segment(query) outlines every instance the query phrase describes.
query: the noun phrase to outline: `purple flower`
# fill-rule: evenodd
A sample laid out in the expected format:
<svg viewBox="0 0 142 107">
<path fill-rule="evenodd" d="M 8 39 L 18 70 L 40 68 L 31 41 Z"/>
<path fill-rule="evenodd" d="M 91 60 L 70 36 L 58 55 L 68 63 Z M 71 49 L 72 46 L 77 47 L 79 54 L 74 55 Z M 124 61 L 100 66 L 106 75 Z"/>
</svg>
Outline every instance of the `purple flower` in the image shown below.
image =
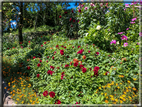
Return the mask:
<svg viewBox="0 0 142 107">
<path fill-rule="evenodd" d="M 87 8 L 89 7 L 85 7 L 85 10 L 89 9 Z"/>
<path fill-rule="evenodd" d="M 127 36 L 124 35 L 120 38 L 123 40 L 127 40 L 128 39 Z"/>
<path fill-rule="evenodd" d="M 142 32 L 141 33 L 140 31 L 139 36 L 142 36 Z"/>
<path fill-rule="evenodd" d="M 141 44 L 137 42 L 138 46 L 139 45 Z"/>
<path fill-rule="evenodd" d="M 125 29 L 128 30 L 129 30 L 129 28 Z"/>
<path fill-rule="evenodd" d="M 118 32 L 118 34 L 123 34 L 125 32 Z"/>
<path fill-rule="evenodd" d="M 116 40 L 112 40 L 110 44 L 114 43 L 115 44 L 116 44 Z"/>
<path fill-rule="evenodd" d="M 134 21 L 138 18 L 133 18 L 132 21 Z"/>
<path fill-rule="evenodd" d="M 136 22 L 131 22 L 129 23 L 134 24 Z"/>
<path fill-rule="evenodd" d="M 128 43 L 124 43 L 124 47 L 128 46 Z"/>
</svg>

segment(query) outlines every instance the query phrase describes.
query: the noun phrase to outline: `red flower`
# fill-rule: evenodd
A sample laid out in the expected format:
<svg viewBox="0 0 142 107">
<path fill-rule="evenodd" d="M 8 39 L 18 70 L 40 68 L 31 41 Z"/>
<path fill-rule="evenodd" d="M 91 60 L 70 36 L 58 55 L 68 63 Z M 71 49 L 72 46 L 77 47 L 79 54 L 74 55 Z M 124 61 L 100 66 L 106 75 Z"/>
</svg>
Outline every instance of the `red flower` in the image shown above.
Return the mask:
<svg viewBox="0 0 142 107">
<path fill-rule="evenodd" d="M 71 18 L 68 20 L 71 21 L 73 19 Z"/>
<path fill-rule="evenodd" d="M 56 68 L 59 69 L 59 67 Z"/>
<path fill-rule="evenodd" d="M 61 101 L 60 100 L 56 100 L 55 104 L 61 104 Z"/>
<path fill-rule="evenodd" d="M 99 52 L 96 52 L 97 55 L 99 55 Z"/>
<path fill-rule="evenodd" d="M 83 68 L 82 71 L 84 73 L 88 70 L 85 68 Z"/>
<path fill-rule="evenodd" d="M 70 26 L 73 27 L 73 25 Z"/>
<path fill-rule="evenodd" d="M 27 42 L 30 43 L 30 41 Z"/>
<path fill-rule="evenodd" d="M 52 91 L 50 92 L 49 93 L 50 97 L 53 97 L 51 98 L 55 97 L 55 93 Z"/>
<path fill-rule="evenodd" d="M 43 94 L 44 97 L 48 95 L 48 91 L 44 91 Z"/>
<path fill-rule="evenodd" d="M 78 46 L 79 49 L 81 46 Z"/>
<path fill-rule="evenodd" d="M 88 53 L 92 52 L 90 51 L 89 49 Z"/>
<path fill-rule="evenodd" d="M 22 42 L 19 43 L 22 44 Z"/>
<path fill-rule="evenodd" d="M 7 49 L 9 49 L 8 47 Z"/>
<path fill-rule="evenodd" d="M 94 77 L 95 75 L 98 76 L 98 71 L 94 71 Z"/>
<path fill-rule="evenodd" d="M 43 60 L 40 60 L 40 64 L 42 61 Z"/>
<path fill-rule="evenodd" d="M 91 72 L 92 69 L 93 68 L 89 68 Z"/>
<path fill-rule="evenodd" d="M 77 11 L 81 13 L 81 9 L 80 9 Z"/>
<path fill-rule="evenodd" d="M 63 45 L 60 47 L 65 47 Z"/>
<path fill-rule="evenodd" d="M 72 65 L 72 61 L 71 60 L 70 65 Z"/>
<path fill-rule="evenodd" d="M 64 50 L 60 50 L 60 54 L 63 55 L 64 55 Z"/>
<path fill-rule="evenodd" d="M 22 45 L 21 48 L 23 48 Z"/>
<path fill-rule="evenodd" d="M 39 68 L 41 64 L 39 63 L 37 65 Z"/>
<path fill-rule="evenodd" d="M 74 49 L 74 46 L 73 47 Z"/>
<path fill-rule="evenodd" d="M 15 48 L 14 46 L 13 49 Z"/>
<path fill-rule="evenodd" d="M 76 104 L 80 104 L 80 102 L 78 103 L 77 101 Z"/>
<path fill-rule="evenodd" d="M 56 48 L 59 48 L 58 44 L 57 46 L 56 44 Z"/>
<path fill-rule="evenodd" d="M 78 62 L 75 62 L 74 65 L 74 67 L 77 67 L 78 66 Z"/>
<path fill-rule="evenodd" d="M 42 39 L 42 36 L 41 37 Z"/>
<path fill-rule="evenodd" d="M 49 56 L 46 57 L 49 58 Z"/>
<path fill-rule="evenodd" d="M 77 20 L 73 19 L 73 23 L 74 22 Z"/>
<path fill-rule="evenodd" d="M 73 9 L 72 12 L 73 13 L 74 13 Z"/>
<path fill-rule="evenodd" d="M 38 73 L 37 75 L 38 79 L 40 75 Z"/>
<path fill-rule="evenodd" d="M 46 44 L 46 42 L 43 43 Z"/>
<path fill-rule="evenodd" d="M 52 75 L 54 72 L 55 71 L 48 70 L 47 73 L 48 74 Z"/>
<path fill-rule="evenodd" d="M 34 55 L 33 59 L 37 58 L 35 57 Z"/>
<path fill-rule="evenodd" d="M 60 14 L 59 18 L 63 17 L 61 16 Z"/>
<path fill-rule="evenodd" d="M 109 55 L 108 55 L 109 57 L 111 56 Z"/>
<path fill-rule="evenodd" d="M 66 63 L 65 67 L 69 67 L 68 63 L 67 65 Z"/>
<path fill-rule="evenodd" d="M 66 14 L 67 14 L 67 12 L 63 12 Z"/>
<path fill-rule="evenodd" d="M 78 54 L 82 54 L 84 50 L 82 48 L 81 50 L 76 53 Z"/>
<path fill-rule="evenodd" d="M 30 68 L 30 66 L 27 66 L 28 71 Z"/>
<path fill-rule="evenodd" d="M 86 59 L 86 56 L 84 55 L 81 57 L 84 59 Z"/>
<path fill-rule="evenodd" d="M 81 63 L 80 68 L 80 69 L 84 68 L 84 67 Z"/>
<path fill-rule="evenodd" d="M 66 49 L 66 45 L 64 48 Z"/>
<path fill-rule="evenodd" d="M 61 75 L 64 75 L 64 72 L 62 72 Z"/>
<path fill-rule="evenodd" d="M 54 69 L 56 67 L 50 66 L 50 69 Z"/>
<path fill-rule="evenodd" d="M 46 62 L 48 62 L 47 60 Z"/>
<path fill-rule="evenodd" d="M 62 77 L 65 75 L 61 75 L 61 80 L 65 79 Z"/>
<path fill-rule="evenodd" d="M 54 61 L 54 56 L 52 58 Z"/>
<path fill-rule="evenodd" d="M 94 70 L 92 71 L 98 71 L 99 69 L 99 67 L 98 66 L 94 67 Z"/>
</svg>

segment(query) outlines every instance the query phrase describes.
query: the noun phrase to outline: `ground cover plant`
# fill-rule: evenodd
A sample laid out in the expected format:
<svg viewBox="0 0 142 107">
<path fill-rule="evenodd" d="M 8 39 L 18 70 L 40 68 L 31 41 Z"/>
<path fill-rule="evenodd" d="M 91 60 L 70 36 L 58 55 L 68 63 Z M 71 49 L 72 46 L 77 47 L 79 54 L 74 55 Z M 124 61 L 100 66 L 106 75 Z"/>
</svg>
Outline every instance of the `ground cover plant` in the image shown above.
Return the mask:
<svg viewBox="0 0 142 107">
<path fill-rule="evenodd" d="M 114 5 L 113 3 L 86 3 L 80 4 L 76 11 L 74 10 L 62 11 L 57 22 L 60 21 L 65 24 L 58 27 L 46 27 L 46 31 L 52 31 L 45 35 L 44 34 L 38 35 L 38 37 L 32 40 L 28 40 L 28 34 L 23 38 L 23 42 L 19 43 L 19 41 L 15 39 L 15 41 L 7 44 L 8 39 L 6 34 L 3 37 L 3 50 L 2 71 L 3 77 L 8 83 L 8 89 L 12 97 L 16 102 L 18 104 L 139 104 L 139 77 L 140 73 L 139 71 L 140 67 L 139 62 L 139 41 L 141 36 L 142 36 L 138 29 L 139 23 L 139 17 L 131 17 L 128 21 L 127 28 L 123 27 L 117 28 L 118 31 L 115 31 L 114 26 L 109 20 L 107 24 L 107 21 L 110 15 L 116 15 L 112 10 L 107 14 L 103 14 L 103 17 L 108 17 L 105 19 L 101 19 L 101 14 L 98 13 L 106 12 L 108 6 L 109 7 L 120 6 L 116 12 L 122 10 L 124 15 L 130 14 L 125 12 L 124 5 L 118 4 Z M 89 16 L 90 12 L 88 11 L 93 11 L 94 9 L 100 17 L 96 17 L 91 15 Z M 76 32 L 79 33 L 77 40 L 75 37 Z M 126 22 L 118 20 L 120 24 Z M 96 7 L 98 7 L 103 10 L 96 10 Z M 43 26 L 39 30 L 44 31 Z M 24 29 L 25 32 L 29 31 L 29 29 Z M 115 17 L 111 19 L 115 22 Z M 70 15 L 76 12 L 72 17 Z M 63 28 L 68 26 L 68 29 Z M 100 22 L 104 20 L 104 23 Z M 60 28 L 62 29 L 56 32 Z M 84 19 L 88 18 L 88 20 Z"/>
</svg>

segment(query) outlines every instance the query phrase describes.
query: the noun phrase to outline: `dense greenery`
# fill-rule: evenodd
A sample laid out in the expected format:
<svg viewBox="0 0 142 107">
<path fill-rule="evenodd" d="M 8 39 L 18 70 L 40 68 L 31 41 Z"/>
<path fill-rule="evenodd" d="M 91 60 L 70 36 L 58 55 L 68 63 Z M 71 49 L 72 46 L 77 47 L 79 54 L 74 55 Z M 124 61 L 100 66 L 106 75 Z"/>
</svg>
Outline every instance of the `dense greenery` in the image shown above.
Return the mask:
<svg viewBox="0 0 142 107">
<path fill-rule="evenodd" d="M 24 41 L 20 41 L 20 37 L 16 39 L 19 30 L 10 32 L 12 34 L 4 33 L 3 38 L 3 66 L 2 70 L 4 79 L 6 79 L 8 83 L 8 89 L 14 100 L 19 104 L 91 104 L 133 104 L 139 103 L 139 68 L 139 49 L 141 33 L 139 33 L 139 20 L 138 11 L 135 7 L 135 17 L 133 17 L 133 5 L 140 5 L 138 4 L 133 4 L 130 8 L 126 9 L 122 3 L 81 3 L 78 8 L 69 10 L 65 9 L 63 5 L 68 5 L 61 3 L 39 3 L 38 6 L 43 7 L 38 11 L 30 12 L 25 9 L 28 8 L 34 8 L 35 3 L 24 3 L 23 18 L 32 18 L 30 25 L 27 21 L 23 21 L 22 36 Z M 7 3 L 2 7 L 7 6 L 13 7 L 19 4 L 14 2 L 13 5 Z M 4 10 L 10 19 L 13 18 L 12 14 L 8 14 L 10 10 Z M 120 11 L 122 15 L 120 18 Z"/>
</svg>

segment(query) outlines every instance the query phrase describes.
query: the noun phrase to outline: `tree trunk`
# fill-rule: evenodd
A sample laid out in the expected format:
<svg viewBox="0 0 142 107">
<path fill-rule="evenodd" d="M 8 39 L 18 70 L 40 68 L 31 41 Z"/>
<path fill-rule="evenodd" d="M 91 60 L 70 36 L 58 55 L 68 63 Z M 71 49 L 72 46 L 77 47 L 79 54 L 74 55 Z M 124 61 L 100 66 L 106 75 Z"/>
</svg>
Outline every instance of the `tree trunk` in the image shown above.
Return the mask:
<svg viewBox="0 0 142 107">
<path fill-rule="evenodd" d="M 23 2 L 21 2 L 20 5 L 20 13 L 21 11 L 20 17 L 19 30 L 18 28 L 19 32 L 18 31 L 19 38 L 19 44 L 22 43 L 23 43 L 22 31 L 23 21 Z"/>
</svg>

